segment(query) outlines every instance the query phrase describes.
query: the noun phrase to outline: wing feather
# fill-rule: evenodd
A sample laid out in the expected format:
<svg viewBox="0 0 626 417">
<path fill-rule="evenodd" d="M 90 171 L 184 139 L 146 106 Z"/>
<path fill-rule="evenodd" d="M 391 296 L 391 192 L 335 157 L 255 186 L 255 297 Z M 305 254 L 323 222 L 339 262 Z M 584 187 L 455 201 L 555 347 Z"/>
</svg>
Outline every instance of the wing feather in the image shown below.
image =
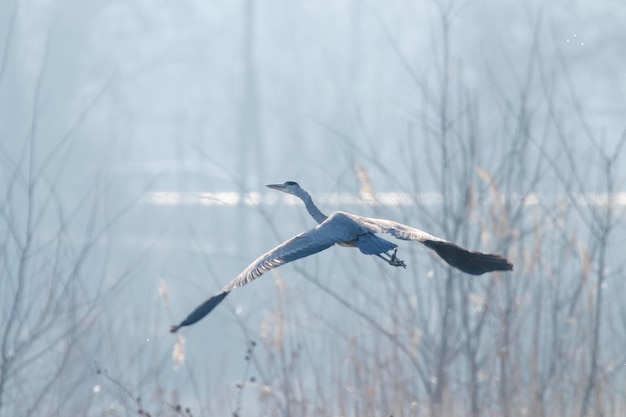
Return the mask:
<svg viewBox="0 0 626 417">
<path fill-rule="evenodd" d="M 418 241 L 434 251 L 445 261 L 450 265 L 464 272 L 475 275 L 479 275 L 487 272 L 498 271 L 508 271 L 513 269 L 513 266 L 507 259 L 495 254 L 484 253 L 467 249 L 418 229 L 396 222 L 388 220 L 368 218 L 352 215 L 355 221 L 362 225 L 371 233 L 388 233 L 399 239 L 405 240 Z"/>
<path fill-rule="evenodd" d="M 200 320 L 208 314 L 234 289 L 243 286 L 264 274 L 266 272 L 287 263 L 312 255 L 330 247 L 337 243 L 353 239 L 356 237 L 354 224 L 342 217 L 331 215 L 328 219 L 313 229 L 297 235 L 260 256 L 254 261 L 217 294 L 200 305 L 193 311 L 179 324 L 171 327 L 170 332 L 175 333 L 180 327 L 190 325 Z"/>
<path fill-rule="evenodd" d="M 411 227 L 401 223 L 389 220 L 350 215 L 350 217 L 354 218 L 354 221 L 362 225 L 365 230 L 370 233 L 386 233 L 390 234 L 398 239 L 405 240 L 424 242 L 429 240 L 434 241 L 446 241 L 419 229 Z"/>
<path fill-rule="evenodd" d="M 329 238 L 328 234 L 319 232 L 319 226 L 308 231 L 297 235 L 259 257 L 254 261 L 232 281 L 222 289 L 222 292 L 229 292 L 250 282 L 259 277 L 266 272 L 287 263 L 312 255 L 328 248 L 339 241 Z"/>
</svg>

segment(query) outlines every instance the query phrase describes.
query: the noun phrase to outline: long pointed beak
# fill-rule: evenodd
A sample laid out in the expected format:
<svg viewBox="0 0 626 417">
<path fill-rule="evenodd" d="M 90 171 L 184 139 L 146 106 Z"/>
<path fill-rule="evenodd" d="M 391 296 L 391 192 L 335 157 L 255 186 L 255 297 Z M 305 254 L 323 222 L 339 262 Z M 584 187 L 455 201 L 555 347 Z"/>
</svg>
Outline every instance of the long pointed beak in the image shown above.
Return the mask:
<svg viewBox="0 0 626 417">
<path fill-rule="evenodd" d="M 270 184 L 266 185 L 267 188 L 274 189 L 280 191 L 284 191 L 284 186 L 281 184 Z"/>
</svg>

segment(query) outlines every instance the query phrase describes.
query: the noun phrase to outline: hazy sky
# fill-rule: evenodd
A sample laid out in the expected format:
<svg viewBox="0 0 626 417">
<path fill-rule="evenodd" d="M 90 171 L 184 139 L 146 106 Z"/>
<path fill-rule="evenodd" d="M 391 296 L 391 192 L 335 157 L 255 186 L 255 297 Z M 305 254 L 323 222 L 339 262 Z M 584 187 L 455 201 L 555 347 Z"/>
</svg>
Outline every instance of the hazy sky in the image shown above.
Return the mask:
<svg viewBox="0 0 626 417">
<path fill-rule="evenodd" d="M 515 116 L 522 101 L 532 137 L 548 155 L 557 158 L 561 147 L 552 124 L 556 119 L 581 166 L 586 166 L 591 148 L 588 133 L 610 148 L 624 134 L 626 109 L 626 3 L 622 0 L 578 1 L 356 1 L 174 1 L 8 0 L 0 2 L 0 194 L 15 198 L 2 207 L 3 221 L 14 214 L 17 224 L 26 216 L 26 197 L 12 192 L 11 181 L 27 184 L 29 173 L 39 178 L 35 200 L 53 225 L 69 223 L 67 258 L 76 253 L 92 217 L 99 226 L 129 205 L 133 208 L 98 241 L 86 283 L 95 287 L 123 276 L 123 283 L 113 287 L 102 309 L 90 316 L 99 334 L 86 340 L 78 364 L 109 366 L 134 387 L 158 380 L 189 389 L 189 367 L 179 372 L 170 358 L 174 340 L 165 330 L 205 296 L 223 286 L 254 257 L 313 223 L 300 206 L 205 208 L 134 203 L 143 191 L 206 193 L 247 190 L 265 192 L 262 185 L 295 179 L 315 195 L 359 190 L 353 164 L 364 165 L 377 191 L 440 193 L 439 183 L 432 177 L 442 125 L 438 110 L 447 102 L 449 138 L 456 145 L 470 132 L 476 135 L 479 166 L 490 172 L 497 170 L 506 146 L 516 139 Z M 282 283 L 282 272 L 228 302 L 201 331 L 189 332 L 188 353 L 203 389 L 222 376 L 229 391 L 242 373 L 247 324 L 258 334 L 268 330 L 257 323 L 273 323 L 274 314 L 263 309 L 265 301 L 274 299 Z M 375 267 L 347 252 L 340 262 L 333 251 L 304 264 L 328 282 L 345 275 L 360 283 L 361 271 L 373 273 Z M 297 296 L 320 295 L 306 300 L 309 311 L 341 309 L 339 303 L 328 303 L 319 289 L 301 279 L 292 281 Z M 303 320 L 323 341 L 329 330 L 308 313 Z M 156 290 L 164 282 L 169 288 L 171 309 L 166 309 Z M 103 383 L 92 374 L 81 397 L 88 403 L 94 385 Z M 424 263 L 432 260 L 422 251 L 409 246 L 410 259 Z M 467 149 L 454 147 L 454 163 L 462 164 Z M 561 187 L 549 174 L 540 191 Z M 437 272 L 430 271 L 424 285 L 436 285 Z M 402 216 L 404 211 L 383 208 L 384 215 Z M 379 280 L 368 290 L 373 292 L 392 281 Z M 539 147 L 530 149 L 531 161 L 540 160 Z M 344 260 L 360 267 L 351 276 Z M 623 154 L 615 171 L 623 179 Z M 413 284 L 409 278 L 396 284 L 399 289 Z M 132 375 L 123 374 L 128 362 L 134 366 Z M 288 268 L 284 275 L 303 277 Z M 356 207 L 371 215 L 374 208 Z M 52 225 L 43 237 L 57 232 Z"/>
<path fill-rule="evenodd" d="M 103 157 L 113 171 L 146 170 L 151 176 L 169 161 L 174 172 L 191 162 L 207 162 L 194 147 L 201 149 L 233 176 L 244 175 L 246 185 L 256 188 L 267 182 L 296 177 L 320 187 L 348 174 L 354 147 L 391 165 L 403 151 L 410 124 L 420 125 L 417 115 L 424 108 L 424 93 L 436 95 L 442 62 L 441 20 L 435 2 L 368 2 L 346 1 L 326 3 L 276 1 L 253 5 L 251 21 L 246 20 L 244 3 L 187 1 L 173 3 L 127 2 L 4 2 L 1 14 L 4 40 L 4 61 L 0 105 L 11 124 L 1 126 L 4 137 L 24 138 L 34 108 L 38 108 L 39 147 L 57 143 L 70 126 L 74 125 L 72 163 L 81 169 L 101 171 Z M 626 74 L 621 48 L 626 40 L 622 24 L 626 19 L 625 6 L 618 1 L 586 2 L 495 2 L 490 1 L 450 2 L 450 81 L 454 89 L 460 81 L 480 106 L 486 143 L 505 140 L 497 130 L 500 116 L 492 114 L 497 88 L 510 98 L 517 97 L 533 50 L 540 55 L 530 93 L 539 91 L 539 64 L 544 75 L 559 72 L 550 83 L 559 99 L 568 94 L 562 68 L 566 69 L 593 129 L 606 129 L 609 142 L 621 135 L 620 115 L 625 114 Z M 206 167 L 195 187 L 202 187 L 212 179 L 221 187 L 232 187 L 226 177 Z M 39 85 L 38 105 L 34 106 L 35 85 Z M 570 116 L 571 106 L 563 106 L 564 116 Z M 423 81 L 420 88 L 409 70 Z M 353 179 L 346 178 L 343 186 L 353 186 Z"/>
</svg>

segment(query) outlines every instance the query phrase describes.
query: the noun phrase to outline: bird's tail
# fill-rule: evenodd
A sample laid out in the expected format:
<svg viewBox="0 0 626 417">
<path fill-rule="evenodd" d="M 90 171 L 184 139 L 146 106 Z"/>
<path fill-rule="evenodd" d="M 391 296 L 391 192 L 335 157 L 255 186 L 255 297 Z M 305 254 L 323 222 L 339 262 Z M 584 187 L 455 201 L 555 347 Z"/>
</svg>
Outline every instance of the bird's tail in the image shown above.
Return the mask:
<svg viewBox="0 0 626 417">
<path fill-rule="evenodd" d="M 209 299 L 199 306 L 192 312 L 187 316 L 187 318 L 177 325 L 173 325 L 170 329 L 170 333 L 175 333 L 180 327 L 187 326 L 193 324 L 201 319 L 211 312 L 230 292 L 222 292 Z"/>
<path fill-rule="evenodd" d="M 427 240 L 423 242 L 427 247 L 433 250 L 450 265 L 464 272 L 475 275 L 479 275 L 487 272 L 498 271 L 508 271 L 513 269 L 513 265 L 506 259 L 498 255 L 490 254 L 467 250 L 452 243 L 444 241 Z"/>
</svg>

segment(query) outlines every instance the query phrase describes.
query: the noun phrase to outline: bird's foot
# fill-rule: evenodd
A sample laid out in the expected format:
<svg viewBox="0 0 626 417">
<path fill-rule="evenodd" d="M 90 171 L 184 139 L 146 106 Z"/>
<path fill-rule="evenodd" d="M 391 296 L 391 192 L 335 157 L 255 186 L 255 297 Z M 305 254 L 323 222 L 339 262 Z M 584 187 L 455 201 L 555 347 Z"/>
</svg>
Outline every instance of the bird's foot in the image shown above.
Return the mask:
<svg viewBox="0 0 626 417">
<path fill-rule="evenodd" d="M 397 253 L 397 248 L 395 248 L 393 254 L 390 255 L 390 259 L 388 262 L 389 264 L 393 266 L 406 268 L 406 263 L 402 260 L 398 259 L 396 255 Z"/>
</svg>

